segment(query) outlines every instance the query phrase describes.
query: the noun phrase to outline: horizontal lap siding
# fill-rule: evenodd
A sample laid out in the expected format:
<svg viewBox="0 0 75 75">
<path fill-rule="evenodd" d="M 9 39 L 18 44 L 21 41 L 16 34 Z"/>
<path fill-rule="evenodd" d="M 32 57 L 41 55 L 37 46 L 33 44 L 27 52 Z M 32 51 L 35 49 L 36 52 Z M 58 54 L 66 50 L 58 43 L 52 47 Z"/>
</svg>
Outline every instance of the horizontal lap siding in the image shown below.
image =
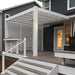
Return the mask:
<svg viewBox="0 0 75 75">
<path fill-rule="evenodd" d="M 69 15 L 75 14 L 75 9 L 71 10 L 67 10 L 67 0 L 51 0 L 51 10 L 62 14 Z"/>
</svg>

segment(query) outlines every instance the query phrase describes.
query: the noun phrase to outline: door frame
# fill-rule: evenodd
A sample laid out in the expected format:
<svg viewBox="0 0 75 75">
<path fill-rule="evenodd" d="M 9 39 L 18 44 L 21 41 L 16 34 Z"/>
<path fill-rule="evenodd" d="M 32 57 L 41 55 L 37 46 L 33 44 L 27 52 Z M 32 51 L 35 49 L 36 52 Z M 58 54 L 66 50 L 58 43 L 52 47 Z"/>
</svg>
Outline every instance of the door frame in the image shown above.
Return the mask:
<svg viewBox="0 0 75 75">
<path fill-rule="evenodd" d="M 53 44 L 54 48 L 53 46 L 54 51 L 59 51 L 57 50 L 56 49 L 56 40 L 55 42 L 56 38 L 56 37 L 55 33 L 56 29 L 62 28 L 63 30 L 63 35 L 65 33 L 64 30 L 64 26 L 59 26 L 61 27 L 55 27 L 54 30 L 54 46 Z M 64 51 L 64 35 L 61 37 L 63 37 L 62 42 L 63 40 L 62 44 L 63 48 L 62 46 L 62 51 Z"/>
</svg>

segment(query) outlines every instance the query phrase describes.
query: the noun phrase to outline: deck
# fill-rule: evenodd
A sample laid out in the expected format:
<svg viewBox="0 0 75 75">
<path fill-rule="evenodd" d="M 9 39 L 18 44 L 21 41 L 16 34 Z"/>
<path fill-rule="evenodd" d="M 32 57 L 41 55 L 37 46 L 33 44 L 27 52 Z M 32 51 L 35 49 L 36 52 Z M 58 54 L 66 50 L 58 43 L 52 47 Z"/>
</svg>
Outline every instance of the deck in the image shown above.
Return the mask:
<svg viewBox="0 0 75 75">
<path fill-rule="evenodd" d="M 61 61 L 62 59 L 61 58 L 56 58 L 56 57 L 54 57 L 54 52 L 50 52 L 50 51 L 44 51 L 44 52 L 43 51 L 39 51 L 38 56 L 37 57 L 34 57 L 32 56 L 32 51 L 27 51 L 27 55 L 28 57 L 27 58 L 36 59 L 36 60 L 45 61 L 45 62 L 50 62 L 50 63 L 58 64 L 61 65 Z M 75 60 L 65 59 L 65 64 L 66 66 L 74 67 L 75 68 Z M 10 57 L 6 57 L 7 60 L 16 61 L 17 59 L 15 59 L 13 58 L 11 59 Z M 12 60 L 13 59 L 13 60 Z"/>
<path fill-rule="evenodd" d="M 37 57 L 33 57 L 32 55 L 32 51 L 28 51 L 27 54 L 27 56 L 30 56 L 28 58 L 34 59 L 42 61 L 48 62 L 61 65 L 61 60 L 63 59 L 59 58 L 54 57 L 54 52 L 47 51 L 41 52 L 43 51 L 40 52 L 39 50 L 39 53 Z M 65 66 L 67 66 L 74 67 L 75 69 L 75 60 L 65 59 Z"/>
<path fill-rule="evenodd" d="M 54 52 L 46 51 L 42 52 L 44 51 L 39 51 L 38 56 L 36 57 L 32 56 L 32 51 L 27 51 L 27 55 L 28 57 L 26 58 L 29 58 L 38 60 L 52 63 L 61 65 L 61 60 L 63 59 L 59 58 L 54 57 Z M 65 66 L 74 67 L 75 69 L 75 60 L 65 59 Z M 7 60 L 15 61 L 18 59 L 13 58 L 11 59 L 10 57 L 6 57 Z M 12 59 L 13 59 L 14 60 L 12 60 Z"/>
</svg>

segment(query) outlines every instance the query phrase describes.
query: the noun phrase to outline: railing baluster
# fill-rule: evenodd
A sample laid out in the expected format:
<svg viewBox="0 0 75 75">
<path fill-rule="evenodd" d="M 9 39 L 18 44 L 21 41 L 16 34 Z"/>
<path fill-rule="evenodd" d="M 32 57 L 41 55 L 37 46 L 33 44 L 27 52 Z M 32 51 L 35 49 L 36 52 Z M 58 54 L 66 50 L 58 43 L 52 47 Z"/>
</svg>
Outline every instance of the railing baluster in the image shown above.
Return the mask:
<svg viewBox="0 0 75 75">
<path fill-rule="evenodd" d="M 16 54 L 19 54 L 19 45 L 17 45 L 17 46 Z M 18 41 L 17 41 L 17 44 L 20 42 Z"/>
<path fill-rule="evenodd" d="M 5 52 L 2 52 L 2 73 L 4 73 L 5 67 Z"/>
<path fill-rule="evenodd" d="M 24 57 L 26 57 L 26 38 L 24 38 Z"/>
</svg>

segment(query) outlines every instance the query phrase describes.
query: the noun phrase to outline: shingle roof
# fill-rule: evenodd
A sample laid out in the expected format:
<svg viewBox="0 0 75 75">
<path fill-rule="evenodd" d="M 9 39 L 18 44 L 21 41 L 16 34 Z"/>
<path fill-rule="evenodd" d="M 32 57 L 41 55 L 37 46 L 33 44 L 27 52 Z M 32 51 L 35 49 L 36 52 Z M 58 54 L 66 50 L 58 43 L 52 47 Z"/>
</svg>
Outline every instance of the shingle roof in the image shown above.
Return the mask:
<svg viewBox="0 0 75 75">
<path fill-rule="evenodd" d="M 42 6 L 36 1 L 30 1 L 32 2 L 28 2 L 23 4 L 18 5 L 8 8 L 0 10 L 0 13 L 2 13 L 2 11 L 3 11 L 15 8 L 25 5 L 32 3 L 36 3 L 40 8 Z"/>
</svg>

